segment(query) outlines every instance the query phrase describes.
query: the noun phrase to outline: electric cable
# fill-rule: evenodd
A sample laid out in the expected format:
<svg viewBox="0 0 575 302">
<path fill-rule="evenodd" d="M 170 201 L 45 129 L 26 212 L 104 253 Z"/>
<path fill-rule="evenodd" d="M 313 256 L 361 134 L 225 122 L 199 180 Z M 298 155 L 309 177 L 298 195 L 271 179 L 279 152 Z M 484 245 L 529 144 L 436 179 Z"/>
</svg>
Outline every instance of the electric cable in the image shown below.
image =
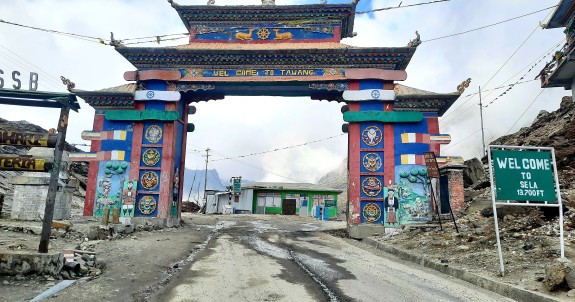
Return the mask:
<svg viewBox="0 0 575 302">
<path fill-rule="evenodd" d="M 505 135 L 509 134 L 509 133 L 513 128 L 521 119 L 525 114 L 527 111 L 535 102 L 541 95 L 545 89 L 541 89 L 541 90 L 539 93 L 529 105 L 523 112 L 510 128 L 506 133 Z"/>
</svg>

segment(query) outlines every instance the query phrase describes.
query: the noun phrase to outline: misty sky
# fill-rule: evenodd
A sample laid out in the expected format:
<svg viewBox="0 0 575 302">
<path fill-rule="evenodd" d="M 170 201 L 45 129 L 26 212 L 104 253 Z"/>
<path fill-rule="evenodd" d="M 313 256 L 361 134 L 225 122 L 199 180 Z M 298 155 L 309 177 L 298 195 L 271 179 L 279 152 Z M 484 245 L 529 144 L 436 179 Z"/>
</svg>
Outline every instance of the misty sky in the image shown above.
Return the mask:
<svg viewBox="0 0 575 302">
<path fill-rule="evenodd" d="M 489 28 L 454 37 L 425 42 L 420 45 L 407 69 L 408 79 L 402 84 L 433 92 L 453 92 L 464 79 L 472 78 L 472 85 L 440 121 L 441 132 L 452 134 L 452 143 L 444 148 L 443 155 L 459 155 L 470 158 L 481 154 L 481 143 L 478 96 L 468 96 L 483 86 L 483 104 L 488 104 L 505 91 L 491 89 L 516 82 L 525 74 L 524 83 L 516 86 L 484 110 L 486 142 L 530 124 L 541 110 L 557 110 L 562 96 L 572 94 L 560 88 L 546 89 L 521 118 L 519 117 L 541 91 L 539 81 L 531 81 L 552 55 L 547 55 L 530 73 L 525 72 L 550 51 L 555 52 L 564 41 L 563 29 L 543 30 L 537 24 L 547 21 L 553 9 L 549 9 L 520 19 Z M 210 148 L 214 159 L 265 151 L 333 136 L 338 137 L 301 147 L 235 160 L 210 161 L 209 168 L 216 168 L 224 179 L 235 176 L 261 181 L 288 181 L 313 182 L 340 164 L 347 154 L 347 137 L 341 133 L 342 116 L 340 109 L 343 104 L 313 101 L 305 98 L 249 97 L 228 97 L 224 100 L 198 103 L 197 114 L 189 117 L 197 129 L 188 136 L 187 168 L 204 168 L 205 163 L 200 151 Z M 66 36 L 17 27 L 0 23 L 0 68 L 6 73 L 17 70 L 24 74 L 34 71 L 40 74 L 40 91 L 66 91 L 59 78 L 62 74 L 75 82 L 78 89 L 95 90 L 125 84 L 122 73 L 135 69 L 113 47 Z M 151 36 L 186 32 L 185 28 L 175 10 L 164 0 L 16 0 L 0 2 L 0 20 L 108 39 L 111 30 L 117 39 Z M 543 9 L 558 4 L 558 0 L 453 0 L 442 3 L 357 15 L 354 29 L 359 35 L 351 39 L 344 39 L 342 43 L 358 46 L 386 47 L 405 46 L 418 29 L 423 41 L 472 29 Z M 0 105 L 0 117 L 12 120 L 26 120 L 46 128 L 55 127 L 59 110 Z M 82 101 L 80 113 L 71 113 L 68 141 L 72 143 L 88 144 L 79 137 L 82 131 L 92 129 L 93 109 Z M 426 0 L 361 0 L 358 11 L 424 2 Z M 216 0 L 216 5 L 258 5 L 260 0 Z M 276 0 L 276 5 L 315 3 L 320 1 Z M 204 5 L 206 0 L 178 0 L 181 5 Z M 185 44 L 186 39 L 162 42 L 162 46 Z M 524 44 L 502 69 L 496 73 L 525 40 Z M 154 42 L 137 46 L 158 47 Z M 349 2 L 330 0 L 329 4 Z M 7 86 L 13 83 L 4 75 Z"/>
</svg>

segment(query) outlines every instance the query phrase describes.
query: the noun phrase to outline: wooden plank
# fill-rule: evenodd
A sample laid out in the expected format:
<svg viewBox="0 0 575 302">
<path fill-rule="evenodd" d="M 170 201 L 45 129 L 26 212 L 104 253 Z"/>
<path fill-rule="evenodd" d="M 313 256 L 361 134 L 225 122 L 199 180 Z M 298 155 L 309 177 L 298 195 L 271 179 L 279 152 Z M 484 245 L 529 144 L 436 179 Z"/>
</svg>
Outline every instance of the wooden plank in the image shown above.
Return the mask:
<svg viewBox="0 0 575 302">
<path fill-rule="evenodd" d="M 14 131 L 6 131 L 0 130 L 0 145 L 26 146 L 31 147 L 48 147 L 52 148 L 56 146 L 57 135 L 53 134 L 43 133 L 26 132 Z"/>
<path fill-rule="evenodd" d="M 194 131 L 195 129 L 195 125 L 192 123 L 187 123 L 187 132 L 189 133 Z"/>
<path fill-rule="evenodd" d="M 126 81 L 149 80 L 157 80 L 176 81 L 181 79 L 183 77 L 179 71 L 159 70 L 146 70 L 144 71 L 129 71 L 124 73 L 124 78 Z"/>
<path fill-rule="evenodd" d="M 179 91 L 170 91 L 150 90 L 140 90 L 135 92 L 135 96 L 134 99 L 139 101 L 146 100 L 172 101 L 178 101 L 181 99 L 181 95 Z"/>
<path fill-rule="evenodd" d="M 407 72 L 400 70 L 386 70 L 370 68 L 358 68 L 354 69 L 345 69 L 345 78 L 355 80 L 372 79 L 376 79 L 390 81 L 403 81 L 407 79 Z"/>
<path fill-rule="evenodd" d="M 349 122 L 366 122 L 370 121 L 375 122 L 394 123 L 419 122 L 423 120 L 423 114 L 420 112 L 393 112 L 373 111 L 369 111 L 353 112 L 347 111 L 349 112 L 344 113 L 344 121 Z"/>
<path fill-rule="evenodd" d="M 360 90 L 356 91 L 348 90 L 343 92 L 343 99 L 347 101 L 370 101 L 374 100 L 385 101 L 393 101 L 395 98 L 395 94 L 394 90 L 372 89 L 368 89 L 366 90 Z"/>
<path fill-rule="evenodd" d="M 111 110 L 106 112 L 105 117 L 107 120 L 128 121 L 141 121 L 148 120 L 171 121 L 176 121 L 180 114 L 176 111 L 145 110 Z"/>
</svg>

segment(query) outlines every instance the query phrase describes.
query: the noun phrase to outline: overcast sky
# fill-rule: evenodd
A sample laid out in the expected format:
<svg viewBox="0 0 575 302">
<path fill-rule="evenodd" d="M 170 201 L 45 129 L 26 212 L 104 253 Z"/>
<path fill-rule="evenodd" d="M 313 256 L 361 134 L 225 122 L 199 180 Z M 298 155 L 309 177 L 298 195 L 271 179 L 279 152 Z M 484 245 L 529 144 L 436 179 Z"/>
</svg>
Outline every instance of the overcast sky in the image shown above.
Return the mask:
<svg viewBox="0 0 575 302">
<path fill-rule="evenodd" d="M 213 159 L 265 151 L 333 136 L 337 138 L 296 148 L 245 158 L 241 161 L 227 160 L 211 162 L 209 168 L 217 168 L 223 178 L 238 176 L 259 181 L 289 181 L 314 182 L 331 170 L 335 169 L 347 155 L 347 137 L 341 134 L 342 115 L 339 110 L 343 104 L 313 101 L 304 98 L 243 97 L 228 97 L 224 100 L 198 103 L 196 115 L 189 117 L 197 129 L 188 136 L 187 168 L 204 168 L 204 159 L 197 150 L 213 149 Z M 532 65 L 557 44 L 564 43 L 563 29 L 545 30 L 535 28 L 547 20 L 552 9 L 493 27 L 454 37 L 427 42 L 420 45 L 407 69 L 408 80 L 401 84 L 436 92 L 454 92 L 463 79 L 472 78 L 472 85 L 440 121 L 441 132 L 452 134 L 452 144 L 444 148 L 444 155 L 460 155 L 468 159 L 482 154 L 478 97 L 466 97 L 483 86 L 483 103 L 488 104 L 505 90 L 487 91 L 502 85 L 515 83 Z M 59 78 L 62 74 L 75 82 L 78 89 L 95 90 L 125 84 L 123 72 L 136 69 L 111 47 L 70 37 L 7 25 L 0 23 L 0 68 L 6 73 L 17 70 L 24 74 L 34 71 L 40 74 L 40 91 L 66 91 Z M 164 0 L 15 0 L 0 2 L 0 20 L 108 39 L 111 30 L 118 39 L 186 32 L 185 28 L 175 10 Z M 356 16 L 354 29 L 359 36 L 342 42 L 355 46 L 388 47 L 405 46 L 418 29 L 423 41 L 472 29 L 543 9 L 557 4 L 559 0 L 452 0 L 442 3 L 391 10 Z M 521 119 L 517 119 L 541 91 L 538 80 L 516 86 L 484 110 L 486 142 L 530 124 L 541 110 L 557 110 L 562 96 L 572 94 L 560 88 L 546 89 Z M 0 117 L 12 120 L 25 120 L 49 128 L 56 127 L 58 110 L 0 105 Z M 91 130 L 94 110 L 82 101 L 80 113 L 71 113 L 68 141 L 72 143 L 90 143 L 80 138 L 82 130 Z M 361 0 L 358 11 L 423 2 L 427 0 Z M 216 0 L 216 5 L 261 5 L 261 0 Z M 525 80 L 532 80 L 551 56 L 547 54 L 541 63 L 525 76 Z M 320 1 L 276 0 L 276 5 L 315 3 Z M 204 5 L 207 0 L 178 0 L 181 5 Z M 163 42 L 163 46 L 187 43 L 183 40 Z M 496 73 L 527 38 L 525 43 L 502 69 Z M 349 1 L 331 0 L 328 3 L 344 3 Z M 4 75 L 7 86 L 13 82 Z M 156 47 L 155 43 L 138 45 Z"/>
</svg>

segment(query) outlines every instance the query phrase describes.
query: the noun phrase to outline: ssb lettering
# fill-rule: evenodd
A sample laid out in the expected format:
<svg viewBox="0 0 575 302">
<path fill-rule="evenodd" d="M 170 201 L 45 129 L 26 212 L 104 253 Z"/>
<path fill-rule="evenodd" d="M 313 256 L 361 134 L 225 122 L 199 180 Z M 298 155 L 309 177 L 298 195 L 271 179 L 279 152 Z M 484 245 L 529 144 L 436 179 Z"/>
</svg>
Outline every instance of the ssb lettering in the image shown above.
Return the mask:
<svg viewBox="0 0 575 302">
<path fill-rule="evenodd" d="M 30 72 L 29 79 L 29 90 L 34 91 L 38 90 L 38 83 L 39 75 L 35 72 Z M 22 88 L 22 80 L 20 79 L 21 73 L 18 71 L 12 71 L 11 76 L 12 81 L 15 83 L 11 86 L 15 89 L 19 89 L 18 90 Z M 4 88 L 5 82 L 4 78 L 1 75 L 3 75 L 4 71 L 0 69 L 0 84 L 0 88 Z"/>
</svg>

